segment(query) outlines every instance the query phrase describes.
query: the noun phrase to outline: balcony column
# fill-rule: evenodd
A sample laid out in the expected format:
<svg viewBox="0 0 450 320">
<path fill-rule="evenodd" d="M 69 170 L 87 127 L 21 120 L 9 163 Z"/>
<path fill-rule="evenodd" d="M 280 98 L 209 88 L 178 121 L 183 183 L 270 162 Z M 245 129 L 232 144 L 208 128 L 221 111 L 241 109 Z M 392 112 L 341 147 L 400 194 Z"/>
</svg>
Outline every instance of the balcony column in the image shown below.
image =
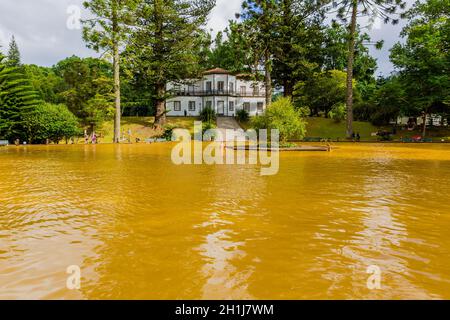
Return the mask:
<svg viewBox="0 0 450 320">
<path fill-rule="evenodd" d="M 224 114 L 226 114 L 226 116 L 229 116 L 229 94 L 230 96 L 229 87 L 229 76 L 227 73 L 227 78 L 226 87 L 223 89 L 227 90 L 224 92 L 227 92 L 225 104 L 224 108 L 226 108 L 226 112 L 224 109 Z"/>
</svg>

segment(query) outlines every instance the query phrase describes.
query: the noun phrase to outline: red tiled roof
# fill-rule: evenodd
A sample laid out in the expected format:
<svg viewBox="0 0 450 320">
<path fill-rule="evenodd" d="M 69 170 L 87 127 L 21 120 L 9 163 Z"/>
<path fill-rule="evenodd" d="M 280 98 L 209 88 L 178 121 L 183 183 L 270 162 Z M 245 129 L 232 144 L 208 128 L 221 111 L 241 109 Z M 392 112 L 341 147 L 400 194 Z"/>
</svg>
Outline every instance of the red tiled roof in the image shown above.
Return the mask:
<svg viewBox="0 0 450 320">
<path fill-rule="evenodd" d="M 213 68 L 215 69 L 211 69 L 204 72 L 204 74 L 208 75 L 209 74 L 230 74 L 232 73 L 224 69 L 220 68 Z"/>
<path fill-rule="evenodd" d="M 234 75 L 238 78 L 250 78 L 254 77 L 254 75 L 249 73 L 241 73 Z"/>
</svg>

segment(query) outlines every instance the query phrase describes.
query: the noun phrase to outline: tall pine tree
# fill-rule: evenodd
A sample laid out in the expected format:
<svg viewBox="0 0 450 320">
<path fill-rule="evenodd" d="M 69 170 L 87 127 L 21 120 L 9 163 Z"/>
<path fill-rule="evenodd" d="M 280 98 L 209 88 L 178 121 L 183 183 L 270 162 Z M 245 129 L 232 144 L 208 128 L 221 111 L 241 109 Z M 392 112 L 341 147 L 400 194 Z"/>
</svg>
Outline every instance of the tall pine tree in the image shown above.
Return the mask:
<svg viewBox="0 0 450 320">
<path fill-rule="evenodd" d="M 9 45 L 9 49 L 7 55 L 7 66 L 12 67 L 19 67 L 21 64 L 21 58 L 20 54 L 19 49 L 14 36 L 12 36 L 11 41 Z"/>
<path fill-rule="evenodd" d="M 97 51 L 102 49 L 109 53 L 113 57 L 114 80 L 115 109 L 114 134 L 114 142 L 118 144 L 120 137 L 121 107 L 120 78 L 120 51 L 123 46 L 124 41 L 129 37 L 130 27 L 133 23 L 135 14 L 135 10 L 138 0 L 91 0 L 84 2 L 84 6 L 91 11 L 95 18 L 83 21 L 84 25 L 83 36 L 89 47 Z"/>
<path fill-rule="evenodd" d="M 131 37 L 127 52 L 133 64 L 134 69 L 137 76 L 144 78 L 155 94 L 154 98 L 156 111 L 155 120 L 155 126 L 163 126 L 166 121 L 166 112 L 165 101 L 167 97 L 166 86 L 168 82 L 180 82 L 184 79 L 197 77 L 199 73 L 199 59 L 198 52 L 205 38 L 201 27 L 205 25 L 208 16 L 215 4 L 215 0 L 142 0 L 137 12 L 137 22 L 135 31 Z"/>
<path fill-rule="evenodd" d="M 323 0 L 277 0 L 277 24 L 272 27 L 276 29 L 276 44 L 274 47 L 274 59 L 273 76 L 275 84 L 283 86 L 285 96 L 292 96 L 294 85 L 299 81 L 309 79 L 312 75 L 313 71 L 318 71 L 322 63 L 323 55 L 323 39 L 322 24 L 325 17 L 323 5 Z"/>
<path fill-rule="evenodd" d="M 28 79 L 24 77 L 23 73 L 16 68 L 7 66 L 5 62 L 5 57 L 0 54 L 0 137 L 10 140 L 21 139 L 27 139 L 27 137 L 23 125 L 23 120 L 25 115 L 34 111 L 34 107 L 40 102 L 38 95 L 32 88 Z"/>
<path fill-rule="evenodd" d="M 270 105 L 272 100 L 272 79 L 273 59 L 276 43 L 277 34 L 275 27 L 278 23 L 279 16 L 277 14 L 279 8 L 279 4 L 277 0 L 245 0 L 242 5 L 243 9 L 243 13 L 242 17 L 244 20 L 242 31 L 246 33 L 249 47 L 251 47 L 254 54 L 256 74 L 259 65 L 262 65 L 264 69 L 264 77 L 266 97 L 266 105 Z"/>
</svg>

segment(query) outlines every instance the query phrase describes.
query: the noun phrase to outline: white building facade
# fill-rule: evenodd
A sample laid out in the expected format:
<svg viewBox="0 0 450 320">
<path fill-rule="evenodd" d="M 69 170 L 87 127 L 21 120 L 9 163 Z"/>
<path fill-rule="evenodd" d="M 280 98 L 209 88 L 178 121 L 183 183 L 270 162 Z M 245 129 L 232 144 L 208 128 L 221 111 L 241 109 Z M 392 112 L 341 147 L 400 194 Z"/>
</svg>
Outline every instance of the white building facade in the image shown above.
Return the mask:
<svg viewBox="0 0 450 320">
<path fill-rule="evenodd" d="M 218 116 L 225 116 L 234 117 L 239 109 L 246 109 L 252 117 L 264 112 L 266 108 L 264 83 L 246 80 L 244 75 L 234 75 L 224 69 L 216 68 L 203 73 L 202 79 L 193 82 L 189 84 L 180 85 L 172 83 L 168 84 L 167 91 L 171 94 L 171 98 L 166 101 L 167 116 L 199 116 L 202 110 L 208 106 L 215 110 Z"/>
</svg>

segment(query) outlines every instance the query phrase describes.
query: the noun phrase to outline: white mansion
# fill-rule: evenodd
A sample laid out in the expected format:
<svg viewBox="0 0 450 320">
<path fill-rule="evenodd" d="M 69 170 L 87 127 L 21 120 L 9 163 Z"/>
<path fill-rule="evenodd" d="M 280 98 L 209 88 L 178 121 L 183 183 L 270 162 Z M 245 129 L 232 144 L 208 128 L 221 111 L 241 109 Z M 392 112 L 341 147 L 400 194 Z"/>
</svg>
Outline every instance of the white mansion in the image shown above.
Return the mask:
<svg viewBox="0 0 450 320">
<path fill-rule="evenodd" d="M 172 97 L 166 101 L 167 116 L 198 116 L 204 107 L 210 107 L 214 109 L 219 116 L 235 116 L 236 112 L 241 109 L 245 109 L 253 116 L 262 113 L 265 109 L 265 93 L 264 84 L 261 82 L 250 81 L 245 79 L 245 75 L 234 75 L 223 69 L 217 68 L 203 72 L 203 78 L 187 85 L 168 84 L 167 89 L 170 93 Z"/>
</svg>

